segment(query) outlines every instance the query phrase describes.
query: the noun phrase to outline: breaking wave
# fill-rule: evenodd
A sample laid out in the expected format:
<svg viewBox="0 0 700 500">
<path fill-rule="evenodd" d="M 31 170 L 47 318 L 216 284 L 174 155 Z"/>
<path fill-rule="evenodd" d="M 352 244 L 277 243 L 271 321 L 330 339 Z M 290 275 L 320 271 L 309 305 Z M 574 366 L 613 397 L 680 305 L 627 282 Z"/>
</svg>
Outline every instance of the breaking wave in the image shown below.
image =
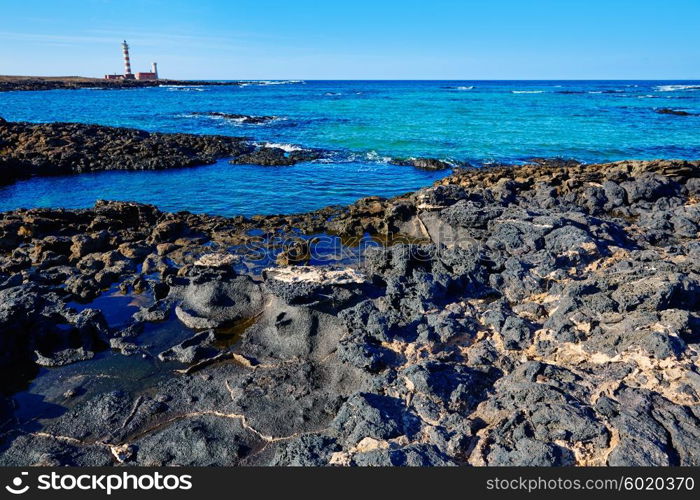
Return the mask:
<svg viewBox="0 0 700 500">
<path fill-rule="evenodd" d="M 160 88 L 164 88 L 168 91 L 196 91 L 200 92 L 208 90 L 205 86 L 201 85 L 159 85 Z"/>
<path fill-rule="evenodd" d="M 259 80 L 255 81 L 246 81 L 242 82 L 239 86 L 243 87 L 252 85 L 257 86 L 281 85 L 294 84 L 305 84 L 306 82 L 302 80 Z"/>
<path fill-rule="evenodd" d="M 662 92 L 685 91 L 700 90 L 700 85 L 683 85 L 675 84 L 673 85 L 663 85 L 655 87 L 655 90 Z"/>
<path fill-rule="evenodd" d="M 262 143 L 257 143 L 261 146 L 269 148 L 274 148 L 281 149 L 288 153 L 296 151 L 301 151 L 304 149 L 301 147 L 293 144 L 285 143 L 264 142 Z"/>
</svg>

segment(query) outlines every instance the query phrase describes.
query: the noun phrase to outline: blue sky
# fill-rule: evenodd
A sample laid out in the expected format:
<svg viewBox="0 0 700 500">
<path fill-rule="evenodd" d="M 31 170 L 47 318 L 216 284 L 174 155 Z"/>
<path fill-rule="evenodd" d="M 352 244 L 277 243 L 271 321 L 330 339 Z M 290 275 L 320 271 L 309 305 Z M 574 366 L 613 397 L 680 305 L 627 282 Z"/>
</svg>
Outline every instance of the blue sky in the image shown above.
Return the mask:
<svg viewBox="0 0 700 500">
<path fill-rule="evenodd" d="M 0 74 L 101 76 L 122 69 L 119 43 L 125 37 L 131 45 L 133 71 L 146 71 L 151 61 L 157 61 L 162 77 L 190 79 L 654 79 L 700 79 L 700 47 L 697 24 L 700 19 L 700 0 L 570 0 L 492 0 L 488 1 L 458 0 L 354 0 L 350 1 L 274 0 L 139 0 L 22 0 L 0 0 Z"/>
</svg>

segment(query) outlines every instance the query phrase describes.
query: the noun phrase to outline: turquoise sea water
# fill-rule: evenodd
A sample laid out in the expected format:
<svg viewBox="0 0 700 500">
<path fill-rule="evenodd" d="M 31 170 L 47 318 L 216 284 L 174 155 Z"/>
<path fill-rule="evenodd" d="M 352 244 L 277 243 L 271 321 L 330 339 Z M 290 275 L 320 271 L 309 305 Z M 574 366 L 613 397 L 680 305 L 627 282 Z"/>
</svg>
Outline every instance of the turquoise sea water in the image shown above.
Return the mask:
<svg viewBox="0 0 700 500">
<path fill-rule="evenodd" d="M 239 87 L 166 87 L 130 90 L 69 90 L 0 93 L 0 116 L 13 121 L 72 121 L 141 128 L 149 131 L 208 133 L 250 137 L 256 141 L 333 150 L 333 161 L 306 163 L 289 167 L 230 166 L 224 161 L 211 166 L 163 172 L 110 172 L 67 177 L 30 179 L 0 189 L 0 210 L 39 206 L 88 207 L 98 198 L 135 200 L 155 204 L 164 209 L 223 214 L 288 213 L 346 203 L 367 195 L 395 195 L 429 184 L 444 174 L 388 164 L 389 158 L 423 156 L 481 164 L 491 162 L 520 162 L 532 157 L 568 157 L 590 162 L 637 158 L 700 158 L 700 82 L 600 81 L 492 82 L 472 81 L 456 82 L 310 81 L 306 82 L 255 82 Z M 193 114 L 210 111 L 279 117 L 268 124 L 256 125 Z M 663 107 L 698 114 L 685 117 L 654 112 Z"/>
</svg>

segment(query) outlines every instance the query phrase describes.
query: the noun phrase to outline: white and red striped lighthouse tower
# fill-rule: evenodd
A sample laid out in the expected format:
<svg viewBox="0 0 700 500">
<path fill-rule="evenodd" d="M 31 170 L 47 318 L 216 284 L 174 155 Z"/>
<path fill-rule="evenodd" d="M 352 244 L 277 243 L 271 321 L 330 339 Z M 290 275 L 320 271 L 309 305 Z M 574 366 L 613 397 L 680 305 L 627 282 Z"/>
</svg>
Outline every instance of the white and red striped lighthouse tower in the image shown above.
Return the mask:
<svg viewBox="0 0 700 500">
<path fill-rule="evenodd" d="M 129 55 L 129 47 L 125 39 L 122 44 L 123 55 L 124 59 L 125 70 L 124 79 L 133 79 L 134 75 L 132 74 Z"/>
</svg>

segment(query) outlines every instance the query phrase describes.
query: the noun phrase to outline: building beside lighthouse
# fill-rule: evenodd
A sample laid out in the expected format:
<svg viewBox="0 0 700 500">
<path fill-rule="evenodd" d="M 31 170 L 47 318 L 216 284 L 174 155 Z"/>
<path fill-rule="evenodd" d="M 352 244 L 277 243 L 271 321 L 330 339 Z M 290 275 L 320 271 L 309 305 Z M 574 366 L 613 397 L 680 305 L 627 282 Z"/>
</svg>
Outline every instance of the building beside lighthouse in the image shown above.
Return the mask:
<svg viewBox="0 0 700 500">
<path fill-rule="evenodd" d="M 152 70 L 149 72 L 137 72 L 135 76 L 136 80 L 157 80 L 158 78 L 157 67 L 157 63 L 153 61 L 152 66 Z"/>
<path fill-rule="evenodd" d="M 137 72 L 136 74 L 132 73 L 130 59 L 129 46 L 125 39 L 122 43 L 122 52 L 124 64 L 124 74 L 111 74 L 105 75 L 104 79 L 111 80 L 158 80 L 157 63 L 153 62 L 151 72 Z"/>
</svg>

